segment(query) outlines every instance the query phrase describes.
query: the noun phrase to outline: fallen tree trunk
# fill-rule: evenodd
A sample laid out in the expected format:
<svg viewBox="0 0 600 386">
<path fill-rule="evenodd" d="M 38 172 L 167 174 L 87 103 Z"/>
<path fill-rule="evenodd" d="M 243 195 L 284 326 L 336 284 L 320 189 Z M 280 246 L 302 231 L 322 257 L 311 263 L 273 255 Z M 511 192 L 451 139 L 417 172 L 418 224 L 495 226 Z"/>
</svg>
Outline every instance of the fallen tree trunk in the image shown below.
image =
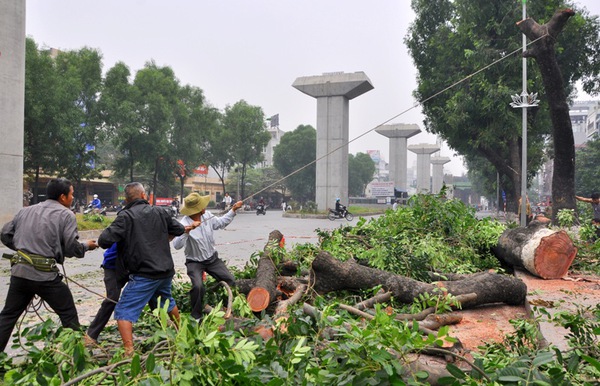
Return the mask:
<svg viewBox="0 0 600 386">
<path fill-rule="evenodd" d="M 259 312 L 267 308 L 271 302 L 275 300 L 277 292 L 277 273 L 276 268 L 271 256 L 274 249 L 279 247 L 280 242 L 283 236 L 278 230 L 274 230 L 269 234 L 269 238 L 265 247 L 263 255 L 259 258 L 256 277 L 255 287 L 251 289 L 247 296 L 248 303 L 252 311 Z"/>
<path fill-rule="evenodd" d="M 484 273 L 468 277 L 462 280 L 452 281 L 445 281 L 429 284 L 381 270 L 367 267 L 358 264 L 353 260 L 342 262 L 334 258 L 328 252 L 320 251 L 313 262 L 310 280 L 310 287 L 320 294 L 341 290 L 353 290 L 368 289 L 380 285 L 387 291 L 391 291 L 396 301 L 404 303 L 412 303 L 417 296 L 424 293 L 434 293 L 437 288 L 441 287 L 446 288 L 447 292 L 455 296 L 473 293 L 477 295 L 473 301 L 463 303 L 463 308 L 471 308 L 479 305 L 502 302 L 511 305 L 519 305 L 524 304 L 527 288 L 523 282 L 515 277 L 493 273 Z"/>
<path fill-rule="evenodd" d="M 533 221 L 526 227 L 521 227 L 505 230 L 499 239 L 497 245 L 492 251 L 499 260 L 513 267 L 523 268 L 535 276 L 547 279 L 556 279 L 565 276 L 577 253 L 577 249 L 568 235 L 564 230 L 556 231 L 547 228 L 544 222 Z"/>
<path fill-rule="evenodd" d="M 276 291 L 275 298 L 278 298 L 284 295 L 283 291 L 288 292 L 295 292 L 296 288 L 302 284 L 308 284 L 308 279 L 306 278 L 283 276 L 279 276 L 277 279 L 277 286 L 278 290 Z M 236 280 L 236 287 L 239 293 L 246 295 L 248 295 L 253 288 L 257 285 L 257 278 L 251 278 L 249 279 L 240 279 Z"/>
</svg>

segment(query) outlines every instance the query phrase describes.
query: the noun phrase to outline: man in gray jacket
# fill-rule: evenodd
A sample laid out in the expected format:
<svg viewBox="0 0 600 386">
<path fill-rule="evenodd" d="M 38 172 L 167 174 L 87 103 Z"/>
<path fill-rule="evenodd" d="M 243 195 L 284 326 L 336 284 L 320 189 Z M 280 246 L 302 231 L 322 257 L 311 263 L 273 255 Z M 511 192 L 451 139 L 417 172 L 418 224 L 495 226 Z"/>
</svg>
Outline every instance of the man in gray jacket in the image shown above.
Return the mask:
<svg viewBox="0 0 600 386">
<path fill-rule="evenodd" d="M 65 256 L 83 258 L 86 251 L 95 249 L 98 245 L 92 240 L 82 243 L 78 241 L 77 222 L 74 214 L 70 209 L 73 199 L 73 187 L 70 181 L 64 178 L 51 179 L 47 185 L 47 201 L 21 209 L 12 220 L 3 226 L 0 237 L 3 244 L 18 253 L 8 256 L 11 261 L 11 278 L 4 308 L 0 314 L 0 350 L 4 350 L 8 344 L 14 325 L 36 294 L 49 305 L 58 315 L 63 326 L 74 329 L 80 329 L 78 316 L 71 291 L 63 281 L 56 264 L 63 264 Z"/>
</svg>

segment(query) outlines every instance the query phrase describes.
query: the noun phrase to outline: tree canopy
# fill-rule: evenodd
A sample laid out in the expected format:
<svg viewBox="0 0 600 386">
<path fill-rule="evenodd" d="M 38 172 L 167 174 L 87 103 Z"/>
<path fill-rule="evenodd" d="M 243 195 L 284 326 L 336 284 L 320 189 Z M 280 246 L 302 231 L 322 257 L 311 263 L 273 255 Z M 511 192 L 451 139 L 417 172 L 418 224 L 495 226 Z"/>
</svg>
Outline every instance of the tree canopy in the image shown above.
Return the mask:
<svg viewBox="0 0 600 386">
<path fill-rule="evenodd" d="M 368 183 L 372 181 L 376 170 L 375 164 L 372 159 L 368 154 L 359 152 L 355 156 L 350 153 L 348 163 L 349 167 L 348 176 L 349 194 L 352 196 L 364 196 L 365 190 Z"/>
<path fill-rule="evenodd" d="M 34 202 L 37 202 L 39 173 L 58 173 L 71 179 L 76 185 L 83 179 L 96 175 L 93 165 L 94 152 L 90 146 L 95 145 L 99 120 L 97 105 L 98 94 L 101 88 L 101 56 L 95 49 L 83 48 L 77 51 L 61 52 L 53 58 L 48 50 L 40 50 L 33 39 L 27 37 L 26 44 L 25 102 L 24 131 L 25 138 L 24 159 L 24 173 L 33 174 Z"/>
<path fill-rule="evenodd" d="M 515 25 L 521 18 L 521 4 L 511 1 L 413 0 L 411 5 L 417 15 L 405 40 L 418 71 L 418 87 L 414 94 L 422 104 L 427 131 L 440 135 L 454 149 L 464 156 L 469 170 L 488 162 L 494 167 L 478 169 L 478 176 L 488 181 L 483 185 L 495 190 L 496 172 L 500 175 L 501 188 L 507 192 L 509 209 L 516 210 L 521 178 L 521 112 L 508 106 L 512 95 L 521 93 L 522 61 L 519 50 L 522 44 L 522 36 Z M 575 22 L 568 24 L 557 38 L 556 49 L 568 95 L 573 88 L 573 81 L 585 79 L 589 91 L 593 89 L 593 79 L 599 72 L 589 64 L 589 58 L 600 53 L 598 38 L 598 20 L 579 11 Z M 528 121 L 528 179 L 532 178 L 547 156 L 545 145 L 551 129 L 548 102 L 537 66 L 529 66 L 528 91 L 540 92 L 540 108 L 529 108 Z M 557 0 L 548 2 L 528 4 L 528 14 L 541 22 L 550 18 L 554 12 L 566 4 Z M 567 52 L 582 51 L 575 55 Z"/>
<path fill-rule="evenodd" d="M 238 165 L 238 169 L 240 176 L 241 196 L 237 199 L 242 199 L 246 197 L 245 192 L 245 181 L 247 169 L 252 167 L 263 159 L 262 151 L 271 138 L 269 133 L 265 129 L 265 116 L 261 107 L 249 105 L 246 101 L 240 100 L 232 106 L 226 106 L 222 123 L 223 129 L 228 131 L 231 148 L 231 154 L 234 162 Z"/>
<path fill-rule="evenodd" d="M 316 166 L 315 162 L 316 156 L 316 129 L 309 125 L 300 125 L 293 131 L 287 133 L 282 136 L 281 141 L 274 149 L 273 162 L 275 167 L 282 176 L 286 177 L 284 183 L 291 191 L 294 198 L 299 202 L 314 201 L 315 197 L 316 175 Z"/>
</svg>

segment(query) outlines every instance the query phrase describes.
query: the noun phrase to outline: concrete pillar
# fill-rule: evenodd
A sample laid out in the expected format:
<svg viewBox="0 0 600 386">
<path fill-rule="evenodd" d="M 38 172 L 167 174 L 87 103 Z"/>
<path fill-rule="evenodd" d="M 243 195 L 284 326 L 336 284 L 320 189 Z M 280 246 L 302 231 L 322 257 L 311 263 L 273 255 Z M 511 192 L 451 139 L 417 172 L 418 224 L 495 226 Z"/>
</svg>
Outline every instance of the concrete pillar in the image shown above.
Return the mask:
<svg viewBox="0 0 600 386">
<path fill-rule="evenodd" d="M 295 80 L 292 86 L 302 92 L 317 99 L 317 139 L 316 160 L 316 203 L 319 210 L 324 210 L 334 205 L 336 198 L 340 198 L 343 204 L 348 205 L 348 153 L 349 131 L 349 100 L 373 89 L 371 82 L 364 72 L 342 73 L 326 73 L 322 75 L 314 76 L 300 77 Z"/>
<path fill-rule="evenodd" d="M 446 157 L 431 157 L 432 171 L 432 193 L 436 194 L 440 192 L 442 188 L 444 181 L 443 165 L 450 162 L 450 158 Z"/>
<path fill-rule="evenodd" d="M 394 181 L 397 190 L 408 191 L 407 176 L 407 139 L 421 132 L 421 130 L 417 124 L 390 124 L 381 126 L 374 131 L 384 136 L 389 138 L 389 153 L 390 157 L 389 168 L 389 177 L 390 181 Z"/>
<path fill-rule="evenodd" d="M 5 0 L 0 0 L 0 139 L 0 192 L 0 227 L 12 219 L 15 213 L 23 206 L 23 157 L 24 135 L 24 95 L 25 73 L 25 18 L 26 12 L 25 1 Z"/>
<path fill-rule="evenodd" d="M 430 184 L 431 154 L 441 149 L 437 145 L 429 144 L 417 144 L 408 146 L 409 150 L 417 154 L 417 193 L 430 193 Z"/>
</svg>

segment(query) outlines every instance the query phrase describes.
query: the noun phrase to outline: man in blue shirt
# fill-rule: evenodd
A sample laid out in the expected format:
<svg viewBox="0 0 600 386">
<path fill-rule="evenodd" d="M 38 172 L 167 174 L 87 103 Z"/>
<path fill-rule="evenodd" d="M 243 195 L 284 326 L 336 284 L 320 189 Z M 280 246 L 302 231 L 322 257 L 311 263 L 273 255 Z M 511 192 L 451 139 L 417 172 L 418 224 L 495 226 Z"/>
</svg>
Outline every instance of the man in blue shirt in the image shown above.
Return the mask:
<svg viewBox="0 0 600 386">
<path fill-rule="evenodd" d="M 91 203 L 91 207 L 95 210 L 93 211 L 99 210 L 103 207 L 102 206 L 100 199 L 99 199 L 97 194 L 93 194 L 93 199 Z"/>
</svg>

